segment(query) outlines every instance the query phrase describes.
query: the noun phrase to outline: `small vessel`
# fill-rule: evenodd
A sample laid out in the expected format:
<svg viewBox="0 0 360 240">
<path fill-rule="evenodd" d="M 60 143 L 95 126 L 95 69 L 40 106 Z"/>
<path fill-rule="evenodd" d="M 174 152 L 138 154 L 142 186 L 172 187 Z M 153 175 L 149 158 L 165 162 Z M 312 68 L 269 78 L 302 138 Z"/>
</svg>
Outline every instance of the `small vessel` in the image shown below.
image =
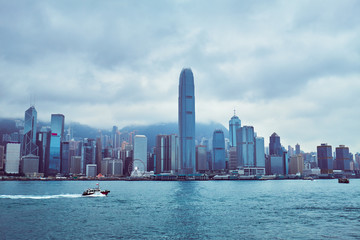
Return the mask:
<svg viewBox="0 0 360 240">
<path fill-rule="evenodd" d="M 339 178 L 338 181 L 338 183 L 349 183 L 349 179 L 345 178 Z"/>
<path fill-rule="evenodd" d="M 107 190 L 101 190 L 98 183 L 97 184 L 96 183 L 97 187 L 98 188 L 90 188 L 88 189 L 83 192 L 82 196 L 107 196 L 107 194 L 111 191 Z"/>
</svg>

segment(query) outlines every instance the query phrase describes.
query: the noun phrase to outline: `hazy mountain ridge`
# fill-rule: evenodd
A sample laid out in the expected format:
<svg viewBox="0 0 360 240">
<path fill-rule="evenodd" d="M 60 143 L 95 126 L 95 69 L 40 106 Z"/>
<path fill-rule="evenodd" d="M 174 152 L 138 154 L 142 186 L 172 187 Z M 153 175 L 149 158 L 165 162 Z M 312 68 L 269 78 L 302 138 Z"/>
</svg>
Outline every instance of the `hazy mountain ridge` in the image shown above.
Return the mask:
<svg viewBox="0 0 360 240">
<path fill-rule="evenodd" d="M 151 148 L 155 145 L 156 135 L 161 134 L 178 134 L 178 123 L 160 123 L 158 124 L 125 126 L 118 131 L 123 132 L 129 132 L 135 131 L 135 134 L 147 136 L 148 140 L 148 147 Z M 79 123 L 72 123 L 68 124 L 65 124 L 65 134 L 70 125 L 71 130 L 73 138 L 96 138 L 100 132 L 104 135 L 111 135 L 111 130 L 94 128 L 90 126 Z M 213 131 L 216 129 L 220 129 L 224 131 L 225 138 L 228 138 L 228 131 L 222 124 L 218 123 L 210 122 L 212 123 L 196 123 L 196 129 L 195 127 L 196 135 L 196 139 L 199 143 L 203 137 L 210 139 L 212 138 Z M 23 128 L 20 127 L 16 127 L 15 121 L 20 119 L 10 119 L 0 118 L 0 143 L 2 143 L 2 134 L 10 134 L 19 130 Z M 45 126 L 50 126 L 50 122 L 44 122 L 38 121 L 37 126 L 38 131 Z"/>
</svg>

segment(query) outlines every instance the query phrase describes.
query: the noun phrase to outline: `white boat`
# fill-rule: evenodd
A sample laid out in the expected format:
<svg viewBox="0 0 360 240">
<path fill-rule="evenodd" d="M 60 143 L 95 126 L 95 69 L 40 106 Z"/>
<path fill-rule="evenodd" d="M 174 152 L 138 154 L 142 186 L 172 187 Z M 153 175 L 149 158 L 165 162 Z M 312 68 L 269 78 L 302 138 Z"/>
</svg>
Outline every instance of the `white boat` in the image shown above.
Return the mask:
<svg viewBox="0 0 360 240">
<path fill-rule="evenodd" d="M 97 187 L 98 188 L 90 188 L 88 189 L 83 192 L 82 196 L 107 196 L 107 194 L 111 191 L 107 190 L 101 190 L 98 183 L 97 184 L 96 183 Z"/>
</svg>

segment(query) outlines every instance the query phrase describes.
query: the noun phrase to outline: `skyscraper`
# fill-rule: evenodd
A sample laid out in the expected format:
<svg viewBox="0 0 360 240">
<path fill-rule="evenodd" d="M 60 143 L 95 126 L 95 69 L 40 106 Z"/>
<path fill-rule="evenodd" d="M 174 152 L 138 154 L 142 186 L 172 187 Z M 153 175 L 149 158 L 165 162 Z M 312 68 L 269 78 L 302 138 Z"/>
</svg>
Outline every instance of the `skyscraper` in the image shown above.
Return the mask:
<svg viewBox="0 0 360 240">
<path fill-rule="evenodd" d="M 275 133 L 274 133 L 270 136 L 269 149 L 269 161 L 267 161 L 267 165 L 269 165 L 265 167 L 268 169 L 271 169 L 270 174 L 280 174 L 287 175 L 288 173 L 288 155 L 286 150 L 281 145 L 280 141 L 280 137 Z"/>
<path fill-rule="evenodd" d="M 304 159 L 302 155 L 301 154 L 297 154 L 297 155 L 290 157 L 289 166 L 289 174 L 295 174 L 299 173 L 302 174 L 304 167 Z"/>
<path fill-rule="evenodd" d="M 280 137 L 274 132 L 270 137 L 269 150 L 269 154 L 272 155 L 282 156 L 282 148 L 280 142 Z"/>
<path fill-rule="evenodd" d="M 226 168 L 225 155 L 225 143 L 224 134 L 222 130 L 215 130 L 213 133 L 213 158 L 213 170 L 223 170 Z"/>
<path fill-rule="evenodd" d="M 30 154 L 34 155 L 38 155 L 38 148 L 36 144 L 36 134 L 37 116 L 37 112 L 34 106 L 31 106 L 30 108 L 25 111 L 24 133 L 23 147 L 22 150 L 22 156 L 28 155 Z"/>
<path fill-rule="evenodd" d="M 169 135 L 157 135 L 156 140 L 156 173 L 167 172 L 172 171 L 177 172 L 179 168 L 178 163 L 178 139 L 177 135 L 173 134 Z"/>
<path fill-rule="evenodd" d="M 5 168 L 5 172 L 8 173 L 12 173 L 17 174 L 19 173 L 20 159 L 20 143 L 7 143 L 6 148 L 6 153 Z"/>
<path fill-rule="evenodd" d="M 47 170 L 48 175 L 55 175 L 61 171 L 61 143 L 64 132 L 64 115 L 60 114 L 52 114 L 51 117 L 51 131 L 50 148 L 49 165 L 48 172 Z"/>
<path fill-rule="evenodd" d="M 255 137 L 255 163 L 256 167 L 260 167 L 264 168 L 265 166 L 265 161 L 264 142 L 264 138 L 262 137 Z"/>
<path fill-rule="evenodd" d="M 344 145 L 339 145 L 339 147 L 336 147 L 336 169 L 340 170 L 349 171 L 350 171 L 350 159 L 349 148 Z"/>
<path fill-rule="evenodd" d="M 230 143 L 230 147 L 236 147 L 236 130 L 240 128 L 241 128 L 241 120 L 234 114 L 234 116 L 230 119 L 229 124 L 229 133 Z"/>
<path fill-rule="evenodd" d="M 5 154 L 4 150 L 5 150 L 4 146 L 1 146 L 0 144 L 0 170 L 3 170 L 4 162 L 4 158 Z"/>
<path fill-rule="evenodd" d="M 238 168 L 238 161 L 237 156 L 236 147 L 230 147 L 229 152 L 229 161 L 228 166 L 229 170 L 234 170 Z"/>
<path fill-rule="evenodd" d="M 333 164 L 332 149 L 331 145 L 328 145 L 324 143 L 319 146 L 317 146 L 317 151 L 318 165 L 320 169 L 322 174 L 328 174 L 333 172 Z"/>
<path fill-rule="evenodd" d="M 96 143 L 95 139 L 90 139 L 86 138 L 83 140 L 81 152 L 82 161 L 81 172 L 84 173 L 86 172 L 86 166 L 89 164 L 96 164 Z"/>
<path fill-rule="evenodd" d="M 180 173 L 185 174 L 191 174 L 195 173 L 196 169 L 195 160 L 195 108 L 194 85 L 194 78 L 191 69 L 186 68 L 181 71 L 179 82 L 179 90 L 178 113 L 179 134 L 180 150 Z"/>
<path fill-rule="evenodd" d="M 42 127 L 39 133 L 37 133 L 37 144 L 39 151 L 39 172 L 44 174 L 47 175 L 47 172 L 46 172 L 49 166 L 49 155 L 50 147 L 49 149 L 50 144 L 51 134 L 51 129 L 48 127 Z"/>
<path fill-rule="evenodd" d="M 134 146 L 133 169 L 131 170 L 135 170 L 136 167 L 139 171 L 146 171 L 147 169 L 147 137 L 143 135 L 135 135 L 134 140 Z"/>
<path fill-rule="evenodd" d="M 296 156 L 297 155 L 301 154 L 300 147 L 299 143 L 298 145 L 297 143 L 295 146 L 296 151 L 295 152 Z"/>
<path fill-rule="evenodd" d="M 238 162 L 238 166 L 241 167 L 255 167 L 254 148 L 255 150 L 254 137 L 254 128 L 251 126 L 244 126 L 237 130 L 237 146 Z"/>
</svg>

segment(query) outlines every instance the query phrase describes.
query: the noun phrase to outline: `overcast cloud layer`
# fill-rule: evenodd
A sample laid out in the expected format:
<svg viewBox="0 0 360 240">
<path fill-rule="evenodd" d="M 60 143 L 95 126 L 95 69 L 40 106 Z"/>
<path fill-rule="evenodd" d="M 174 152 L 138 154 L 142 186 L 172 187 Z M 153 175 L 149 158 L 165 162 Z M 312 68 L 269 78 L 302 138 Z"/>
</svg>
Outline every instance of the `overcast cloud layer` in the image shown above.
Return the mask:
<svg viewBox="0 0 360 240">
<path fill-rule="evenodd" d="M 305 151 L 316 151 L 316 146 L 325 141 L 335 147 L 340 144 L 349 145 L 351 153 L 360 152 L 360 97 L 360 1 L 191 1 L 9 1 L 0 1 L 0 117 L 22 117 L 29 106 L 31 96 L 35 96 L 38 119 L 49 122 L 51 113 L 64 113 L 67 122 L 74 121 L 96 127 L 109 129 L 114 125 L 142 124 L 177 121 L 178 78 L 182 67 L 191 67 L 195 76 L 196 122 L 217 121 L 227 126 L 235 107 L 243 125 L 253 125 L 258 135 L 265 137 L 266 145 L 272 132 L 277 132 L 284 146 L 300 144 Z"/>
</svg>

